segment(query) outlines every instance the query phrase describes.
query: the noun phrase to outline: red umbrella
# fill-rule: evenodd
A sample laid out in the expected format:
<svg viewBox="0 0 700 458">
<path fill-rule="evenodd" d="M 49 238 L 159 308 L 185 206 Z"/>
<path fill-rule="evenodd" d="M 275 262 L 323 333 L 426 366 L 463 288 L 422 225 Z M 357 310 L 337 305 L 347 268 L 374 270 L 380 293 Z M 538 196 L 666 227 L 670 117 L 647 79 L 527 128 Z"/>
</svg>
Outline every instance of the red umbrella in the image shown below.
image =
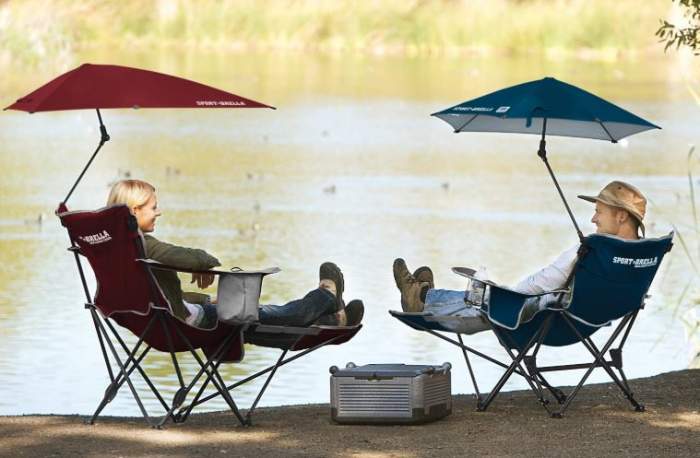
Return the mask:
<svg viewBox="0 0 700 458">
<path fill-rule="evenodd" d="M 274 107 L 248 99 L 193 81 L 152 71 L 116 65 L 104 65 L 85 64 L 61 75 L 18 100 L 4 109 L 33 112 L 81 109 L 95 109 L 100 123 L 101 138 L 100 143 L 63 202 L 65 204 L 103 144 L 110 139 L 102 120 L 100 112 L 101 108 L 274 108 Z"/>
</svg>

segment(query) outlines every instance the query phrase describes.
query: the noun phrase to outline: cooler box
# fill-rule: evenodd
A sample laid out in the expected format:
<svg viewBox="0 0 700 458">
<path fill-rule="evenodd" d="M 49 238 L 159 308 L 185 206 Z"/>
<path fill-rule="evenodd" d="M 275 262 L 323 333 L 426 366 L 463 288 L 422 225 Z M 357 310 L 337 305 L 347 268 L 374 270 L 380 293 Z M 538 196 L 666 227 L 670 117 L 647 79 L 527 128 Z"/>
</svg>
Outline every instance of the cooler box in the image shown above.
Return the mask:
<svg viewBox="0 0 700 458">
<path fill-rule="evenodd" d="M 331 413 L 333 421 L 340 423 L 373 423 L 380 424 L 419 423 L 437 420 L 451 413 L 452 404 L 451 395 L 451 366 L 448 362 L 439 366 L 394 364 L 373 364 L 358 366 L 349 362 L 343 370 L 335 366 L 331 367 Z"/>
</svg>

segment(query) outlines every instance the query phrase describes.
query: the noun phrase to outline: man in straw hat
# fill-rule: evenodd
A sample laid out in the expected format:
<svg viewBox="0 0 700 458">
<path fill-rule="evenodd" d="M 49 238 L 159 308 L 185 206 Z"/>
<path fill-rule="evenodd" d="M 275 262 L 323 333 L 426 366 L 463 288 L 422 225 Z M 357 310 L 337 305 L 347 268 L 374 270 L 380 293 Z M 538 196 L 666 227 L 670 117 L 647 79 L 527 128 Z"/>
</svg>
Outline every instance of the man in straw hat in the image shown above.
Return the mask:
<svg viewBox="0 0 700 458">
<path fill-rule="evenodd" d="M 619 181 L 613 181 L 603 188 L 597 196 L 590 196 L 578 195 L 579 198 L 596 204 L 596 210 L 591 222 L 597 225 L 597 233 L 612 235 L 629 240 L 638 239 L 640 230 L 643 238 L 645 234 L 645 228 L 643 222 L 646 210 L 646 199 L 637 188 L 627 183 Z M 600 217 L 601 211 L 605 216 Z"/>
<path fill-rule="evenodd" d="M 466 329 L 454 329 L 460 332 L 475 332 L 489 327 L 482 313 L 470 306 L 474 299 L 472 291 L 458 291 L 435 289 L 431 269 L 426 266 L 419 267 L 412 275 L 403 259 L 399 258 L 394 261 L 393 269 L 396 285 L 401 293 L 401 303 L 404 311 L 411 312 L 429 311 L 434 314 L 473 317 Z M 636 187 L 621 181 L 613 181 L 604 187 L 597 196 L 578 195 L 582 199 L 596 204 L 591 222 L 596 225 L 596 233 L 614 236 L 627 240 L 635 240 L 645 236 L 645 228 L 643 222 L 646 210 L 646 199 Z M 577 244 L 559 255 L 551 264 L 528 276 L 511 289 L 526 294 L 537 294 L 558 289 L 565 286 L 577 259 L 579 245 Z M 527 306 L 530 316 L 536 311 L 555 299 L 552 294 L 533 298 Z"/>
</svg>

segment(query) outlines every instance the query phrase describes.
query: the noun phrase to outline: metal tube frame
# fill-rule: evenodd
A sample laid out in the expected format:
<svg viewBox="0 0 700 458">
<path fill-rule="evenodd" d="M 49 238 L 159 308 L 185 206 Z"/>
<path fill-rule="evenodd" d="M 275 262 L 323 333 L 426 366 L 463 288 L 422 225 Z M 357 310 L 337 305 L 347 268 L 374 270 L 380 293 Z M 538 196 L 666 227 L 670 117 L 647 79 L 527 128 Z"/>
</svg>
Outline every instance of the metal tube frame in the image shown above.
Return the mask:
<svg viewBox="0 0 700 458">
<path fill-rule="evenodd" d="M 285 358 L 287 354 L 304 336 L 300 336 L 294 343 L 287 348 L 283 350 L 275 364 L 269 366 L 230 385 L 226 386 L 223 392 L 213 393 L 200 399 L 206 386 L 202 385 L 199 391 L 193 400 L 189 405 L 181 407 L 179 411 L 175 414 L 178 422 L 184 422 L 189 416 L 194 408 L 226 392 L 227 393 L 242 385 L 252 381 L 265 374 L 270 373 L 258 393 L 255 400 L 246 413 L 245 420 L 242 420 L 242 424 L 246 426 L 252 426 L 252 416 L 259 402 L 274 376 L 279 368 L 318 349 L 331 344 L 345 336 L 341 334 L 324 341 L 297 354 L 287 358 Z"/>
<path fill-rule="evenodd" d="M 98 315 L 96 305 L 90 301 L 90 292 L 79 255 L 79 248 L 73 244 L 69 250 L 73 252 L 86 299 L 85 308 L 90 310 L 91 316 L 110 381 L 101 400 L 92 416 L 85 422 L 92 425 L 103 410 L 114 398 L 124 383 L 128 385 L 145 421 L 154 428 L 161 428 L 169 418 L 176 422 L 180 419 L 174 414 L 203 373 L 207 374 L 206 384 L 211 381 L 226 401 L 241 424 L 245 424 L 245 420 L 241 415 L 225 387 L 225 383 L 218 372 L 218 363 L 214 365 L 214 359 L 223 355 L 234 341 L 235 332 L 230 334 L 220 345 L 213 357 L 204 362 L 197 354 L 189 339 L 176 327 L 179 337 L 185 342 L 188 349 L 200 366 L 199 372 L 186 387 L 174 349 L 171 333 L 167 329 L 165 311 L 157 311 L 149 321 L 133 348 L 129 348 L 109 319 Z M 140 364 L 152 347 L 147 343 L 139 355 L 139 351 L 156 320 L 163 328 L 171 358 L 180 386 L 171 404 L 167 403 Z M 163 416 L 155 420 L 151 419 L 131 379 L 134 370 L 138 371 L 143 379 L 166 412 Z M 125 361 L 120 356 L 110 337 L 110 332 L 126 355 Z M 116 374 L 112 366 L 113 362 L 119 367 Z"/>
<path fill-rule="evenodd" d="M 104 144 L 111 139 L 102 120 L 101 114 L 99 109 L 95 109 L 98 117 L 101 136 L 100 141 L 97 147 L 85 166 L 72 186 L 68 193 L 62 202 L 65 205 L 71 196 L 78 184 L 81 180 L 89 167 Z"/>
<path fill-rule="evenodd" d="M 546 140 L 545 140 L 547 124 L 547 118 L 544 116 L 539 148 L 537 153 L 544 163 L 554 183 L 559 195 L 572 222 L 576 231 L 578 237 L 581 242 L 583 242 L 584 238 L 583 234 L 579 227 L 566 199 L 555 175 L 547 159 L 546 146 Z"/>
<path fill-rule="evenodd" d="M 428 328 L 417 323 L 411 322 L 410 326 L 422 331 L 426 332 L 451 344 L 457 347 L 462 351 L 467 367 L 477 398 L 477 411 L 485 411 L 490 403 L 493 399 L 486 402 L 478 387 L 477 380 L 467 353 L 471 353 L 477 356 L 501 367 L 507 370 L 511 368 L 509 365 L 464 344 L 461 334 L 456 332 L 459 342 L 435 330 Z M 533 390 L 535 389 L 534 383 L 534 379 L 521 365 L 516 365 L 511 373 L 515 373 L 523 377 Z M 517 359 L 508 346 L 504 344 L 499 335 L 492 326 L 492 329 L 503 347 L 513 360 Z M 540 380 L 540 383 L 550 390 L 558 391 L 556 388 L 552 387 L 544 380 Z M 402 320 L 400 315 L 393 315 L 406 324 L 409 324 Z M 446 332 L 454 332 L 452 331 L 443 331 Z"/>
<path fill-rule="evenodd" d="M 600 351 L 590 337 L 584 337 L 576 326 L 567 310 L 555 310 L 540 327 L 536 333 L 519 353 L 510 367 L 512 368 L 521 361 L 525 360 L 528 372 L 538 386 L 533 392 L 548 413 L 554 418 L 561 418 L 592 372 L 596 368 L 603 368 L 633 406 L 635 410 L 640 412 L 645 410 L 644 406 L 635 399 L 622 368 L 621 352 L 637 315 L 638 310 L 634 311 L 624 317 Z M 536 358 L 550 327 L 555 313 L 560 316 L 594 358 L 592 363 L 537 367 Z M 561 406 L 557 411 L 551 410 L 543 398 L 543 391 L 540 382 L 545 380 L 541 372 L 551 372 L 578 369 L 587 369 L 579 382 L 570 393 L 564 394 L 557 389 L 550 390 Z M 499 391 L 513 372 L 504 374 L 494 391 Z M 622 332 L 623 336 L 618 348 L 611 348 Z M 606 352 L 611 352 L 612 360 L 605 360 Z M 620 379 L 612 369 L 617 368 L 620 373 Z M 559 398 L 555 393 L 558 390 L 564 398 Z M 533 348 L 533 355 L 526 355 Z M 487 399 L 487 404 L 493 399 Z M 618 355 L 612 355 L 617 351 Z"/>
</svg>

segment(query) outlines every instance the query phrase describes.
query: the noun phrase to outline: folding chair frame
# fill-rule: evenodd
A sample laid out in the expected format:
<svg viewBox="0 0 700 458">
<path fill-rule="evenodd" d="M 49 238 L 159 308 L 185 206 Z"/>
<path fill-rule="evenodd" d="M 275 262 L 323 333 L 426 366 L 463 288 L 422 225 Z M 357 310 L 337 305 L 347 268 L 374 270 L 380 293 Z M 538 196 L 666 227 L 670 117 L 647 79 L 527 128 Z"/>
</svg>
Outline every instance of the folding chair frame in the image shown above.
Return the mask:
<svg viewBox="0 0 700 458">
<path fill-rule="evenodd" d="M 218 393 L 222 396 L 237 419 L 243 425 L 245 421 L 233 399 L 225 388 L 225 384 L 218 370 L 219 360 L 235 342 L 235 331 L 228 335 L 220 344 L 212 356 L 203 360 L 197 353 L 190 341 L 181 330 L 175 327 L 178 337 L 184 341 L 189 352 L 199 364 L 200 369 L 189 383 L 185 384 L 173 345 L 172 335 L 167 330 L 167 313 L 163 310 L 157 310 L 147 324 L 144 330 L 138 337 L 137 343 L 130 349 L 117 331 L 109 318 L 100 317 L 95 306 L 90 299 L 90 293 L 79 256 L 79 248 L 74 245 L 68 249 L 73 252 L 79 272 L 86 299 L 85 308 L 90 310 L 93 323 L 110 380 L 103 397 L 91 418 L 86 423 L 93 424 L 107 404 L 112 401 L 126 381 L 146 423 L 155 428 L 160 428 L 169 418 L 175 422 L 185 421 L 173 413 L 185 400 L 188 394 L 205 373 L 204 387 L 211 381 Z M 169 406 L 140 364 L 152 347 L 146 344 L 144 349 L 139 353 L 140 348 L 151 329 L 157 323 L 161 325 L 166 336 L 170 355 L 180 386 Z M 146 410 L 131 378 L 133 371 L 137 370 L 165 411 L 165 415 L 153 420 Z M 109 334 L 112 335 L 126 355 L 125 361 L 121 358 Z M 109 354 L 118 367 L 118 373 L 112 365 Z"/>
<path fill-rule="evenodd" d="M 270 326 L 253 324 L 251 330 L 259 345 L 276 347 L 283 350 L 275 364 L 227 387 L 219 371 L 220 363 L 242 357 L 243 333 L 251 324 L 232 326 L 226 325 L 211 334 L 204 330 L 191 331 L 169 312 L 168 304 L 151 272 L 152 268 L 182 272 L 193 272 L 144 259 L 144 248 L 133 235 L 137 229 L 135 219 L 127 211 L 126 206 L 105 207 L 108 218 L 105 224 L 112 232 L 111 236 L 99 220 L 80 217 L 72 222 L 65 223 L 62 215 L 69 213 L 64 207 L 60 216 L 71 236 L 71 245 L 68 250 L 74 255 L 86 299 L 84 308 L 89 309 L 110 381 L 100 402 L 88 423 L 92 424 L 125 384 L 128 386 L 144 418 L 149 425 L 159 428 L 169 419 L 175 422 L 184 422 L 196 406 L 220 394 L 242 426 L 252 424 L 252 415 L 278 368 L 326 345 L 343 343 L 353 337 L 363 326 L 335 327 L 320 326 L 304 327 Z M 140 364 L 152 348 L 170 355 L 179 386 L 170 404 L 165 400 Z M 83 253 L 89 257 L 97 276 L 108 275 L 115 258 L 130 265 L 133 257 L 147 275 L 145 279 L 141 277 L 141 271 L 125 271 L 132 276 L 117 277 L 122 282 L 112 286 L 108 277 L 102 279 L 112 288 L 105 291 L 101 306 L 93 303 L 80 257 Z M 230 390 L 270 372 L 244 419 L 231 395 Z M 138 372 L 166 413 L 154 419 L 148 413 L 132 379 L 134 371 Z M 185 382 L 176 353 L 189 352 L 200 366 L 192 381 Z M 94 260 L 95 249 L 89 247 L 115 239 L 122 243 L 134 238 L 136 250 L 112 252 L 114 245 L 101 252 L 102 259 Z M 130 349 L 115 327 L 115 323 L 129 329 L 138 339 Z M 67 224 L 81 223 L 91 231 L 88 235 L 75 235 Z M 188 395 L 202 379 L 201 384 L 193 400 L 183 407 Z M 125 284 L 138 285 L 133 296 L 117 288 L 125 288 Z M 203 399 L 207 386 L 212 383 L 216 391 Z M 94 230 L 101 230 L 106 240 L 95 240 Z M 302 352 L 292 357 L 286 357 L 289 350 Z M 87 243 L 83 249 L 75 240 Z M 126 216 L 127 228 L 120 226 Z M 204 354 L 204 358 L 196 351 L 199 347 Z M 207 271 L 220 274 L 225 272 Z"/>
<path fill-rule="evenodd" d="M 515 355 L 512 350 L 508 351 L 513 361 L 484 402 L 483 409 L 485 410 L 499 393 L 503 386 L 513 373 L 524 364 L 535 385 L 530 384 L 531 389 L 545 409 L 554 418 L 561 418 L 592 372 L 596 368 L 603 368 L 620 389 L 636 411 L 641 412 L 645 410 L 644 405 L 639 403 L 635 398 L 630 388 L 622 367 L 622 350 L 638 313 L 638 309 L 624 316 L 600 351 L 590 337 L 584 337 L 574 324 L 574 318 L 565 308 L 549 309 L 550 314 L 524 347 Z M 555 316 L 560 316 L 594 358 L 593 362 L 589 363 L 548 366 L 541 367 L 537 366 L 536 359 L 543 342 L 550 330 Z M 577 370 L 586 369 L 585 373 L 574 389 L 569 394 L 556 390 L 563 395 L 554 397 L 561 406 L 558 410 L 553 410 L 548 407 L 542 387 L 546 387 L 554 394 L 549 383 L 545 379 L 543 373 L 556 371 Z M 501 330 L 494 327 L 494 331 L 505 348 L 509 348 L 515 346 L 511 338 Z M 611 348 L 621 333 L 623 335 L 617 348 Z M 610 360 L 606 360 L 604 355 L 610 352 Z M 614 372 L 613 367 L 619 371 L 620 377 Z"/>
<path fill-rule="evenodd" d="M 553 397 L 561 403 L 565 397 L 564 394 L 557 388 L 552 386 L 543 378 L 539 375 L 533 375 L 525 370 L 522 366 L 520 362 L 509 365 L 464 344 L 461 333 L 445 330 L 444 333 L 453 332 L 457 335 L 458 341 L 444 335 L 439 331 L 425 327 L 420 324 L 412 321 L 409 326 L 416 327 L 457 347 L 461 350 L 464 357 L 471 381 L 477 397 L 477 411 L 485 411 L 495 395 L 492 396 L 493 390 L 486 398 L 481 394 L 468 354 L 471 353 L 503 368 L 511 373 L 516 373 L 524 378 L 532 390 L 536 392 L 543 387 L 549 390 Z M 515 360 L 516 356 L 508 347 L 504 346 L 511 359 Z M 402 321 L 401 314 L 389 312 L 396 318 Z M 540 401 L 545 404 L 549 402 L 540 395 Z M 507 381 L 507 377 L 501 385 Z"/>
<path fill-rule="evenodd" d="M 314 335 L 314 327 L 296 327 L 260 325 L 251 327 L 249 331 L 276 332 L 283 334 L 292 334 L 300 336 L 292 344 L 283 349 L 275 364 L 269 366 L 230 385 L 226 386 L 224 391 L 231 391 L 240 386 L 252 381 L 269 372 L 269 374 L 251 406 L 248 409 L 242 424 L 252 426 L 252 416 L 260 400 L 279 368 L 320 348 L 346 338 L 348 333 L 340 334 L 318 343 L 289 358 L 285 358 L 288 352 L 296 347 L 306 336 Z M 193 408 L 223 394 L 220 390 L 200 399 L 206 387 L 207 380 L 200 388 L 193 400 L 189 405 L 180 408 L 175 415 L 176 421 L 185 421 L 191 413 Z M 352 330 L 353 334 L 357 332 L 361 326 Z"/>
</svg>

